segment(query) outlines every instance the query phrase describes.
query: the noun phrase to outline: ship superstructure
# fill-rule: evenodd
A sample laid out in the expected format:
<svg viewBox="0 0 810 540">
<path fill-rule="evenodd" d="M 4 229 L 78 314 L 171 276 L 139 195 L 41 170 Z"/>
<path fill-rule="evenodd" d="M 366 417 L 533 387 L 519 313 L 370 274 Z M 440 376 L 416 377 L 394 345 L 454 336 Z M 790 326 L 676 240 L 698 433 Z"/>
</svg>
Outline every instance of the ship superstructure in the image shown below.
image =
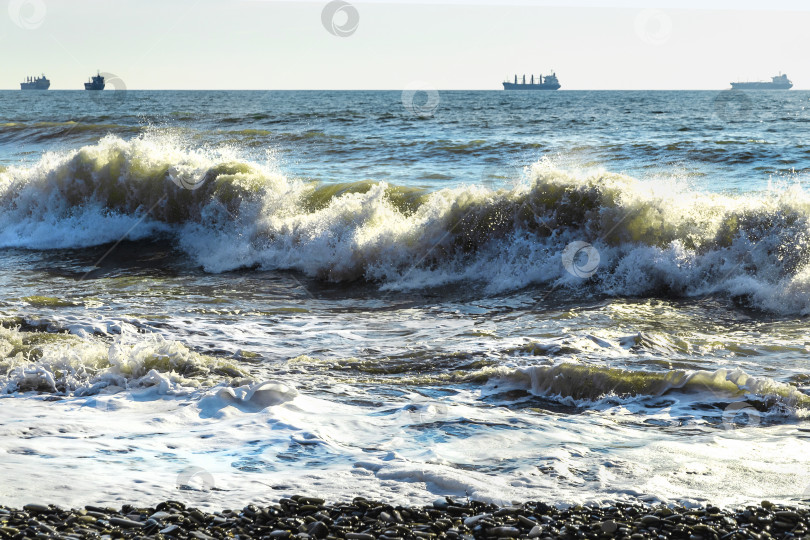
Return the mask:
<svg viewBox="0 0 810 540">
<path fill-rule="evenodd" d="M 21 90 L 46 90 L 50 87 L 50 82 L 44 74 L 40 77 L 32 77 L 30 76 L 26 78 L 26 81 L 20 83 Z"/>
<path fill-rule="evenodd" d="M 84 84 L 85 90 L 104 90 L 105 86 L 105 78 L 98 73 L 97 75 L 91 77 L 90 81 Z"/>
<path fill-rule="evenodd" d="M 771 82 L 764 81 L 750 82 L 734 82 L 730 83 L 733 89 L 744 90 L 787 90 L 793 87 L 793 83 L 788 78 L 786 74 L 780 74 L 777 76 L 773 76 Z"/>
<path fill-rule="evenodd" d="M 536 80 L 534 74 L 530 75 L 528 82 L 526 75 L 523 75 L 521 80 L 518 79 L 518 75 L 514 75 L 514 82 L 506 81 L 502 82 L 504 90 L 558 90 L 561 86 L 556 75 L 553 71 L 550 75 L 543 76 L 542 74 L 538 75 Z"/>
</svg>

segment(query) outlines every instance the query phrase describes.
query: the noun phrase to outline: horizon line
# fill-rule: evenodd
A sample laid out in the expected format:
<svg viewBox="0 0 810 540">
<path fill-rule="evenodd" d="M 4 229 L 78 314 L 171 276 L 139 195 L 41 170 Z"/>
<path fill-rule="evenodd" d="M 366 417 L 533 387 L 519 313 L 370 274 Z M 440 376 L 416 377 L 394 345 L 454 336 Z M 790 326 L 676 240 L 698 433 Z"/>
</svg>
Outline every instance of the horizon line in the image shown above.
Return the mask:
<svg viewBox="0 0 810 540">
<path fill-rule="evenodd" d="M 321 91 L 328 92 L 366 92 L 370 91 L 387 92 L 402 92 L 404 88 L 263 88 L 125 88 L 121 91 L 221 91 L 225 92 L 232 91 L 252 91 L 256 92 L 269 91 L 286 91 L 309 92 Z M 625 91 L 716 91 L 730 90 L 734 88 L 667 88 L 663 89 L 633 88 L 618 89 L 614 88 L 562 88 L 555 90 L 505 90 L 501 88 L 438 88 L 429 87 L 415 91 L 435 90 L 440 92 L 457 91 L 491 91 L 515 93 L 548 93 L 572 91 L 610 91 L 614 92 Z M 114 92 L 119 89 L 89 90 L 78 88 L 50 88 L 46 90 L 25 90 L 25 92 L 42 93 L 53 91 L 103 92 Z M 746 92 L 756 91 L 775 92 L 806 91 L 810 88 L 798 88 L 794 87 L 790 89 L 740 89 Z M 0 88 L 4 92 L 24 92 L 19 88 Z"/>
</svg>

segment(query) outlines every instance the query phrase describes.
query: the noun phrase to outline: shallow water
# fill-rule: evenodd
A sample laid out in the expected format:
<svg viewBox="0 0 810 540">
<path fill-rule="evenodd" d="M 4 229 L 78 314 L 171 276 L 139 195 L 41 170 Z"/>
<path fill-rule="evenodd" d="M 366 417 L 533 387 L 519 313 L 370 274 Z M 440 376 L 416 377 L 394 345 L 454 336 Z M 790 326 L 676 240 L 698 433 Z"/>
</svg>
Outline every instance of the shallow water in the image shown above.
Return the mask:
<svg viewBox="0 0 810 540">
<path fill-rule="evenodd" d="M 51 91 L 35 95 L 0 91 L 0 317 L 0 453 L 0 503 L 21 505 L 34 500 L 74 505 L 181 499 L 215 508 L 305 492 L 341 499 L 360 494 L 416 502 L 443 494 L 499 501 L 547 499 L 564 503 L 616 499 L 718 504 L 803 499 L 807 485 L 808 336 L 805 317 L 810 311 L 810 198 L 805 187 L 807 92 L 442 92 L 435 111 L 403 106 L 399 92 L 112 92 L 97 96 Z"/>
</svg>

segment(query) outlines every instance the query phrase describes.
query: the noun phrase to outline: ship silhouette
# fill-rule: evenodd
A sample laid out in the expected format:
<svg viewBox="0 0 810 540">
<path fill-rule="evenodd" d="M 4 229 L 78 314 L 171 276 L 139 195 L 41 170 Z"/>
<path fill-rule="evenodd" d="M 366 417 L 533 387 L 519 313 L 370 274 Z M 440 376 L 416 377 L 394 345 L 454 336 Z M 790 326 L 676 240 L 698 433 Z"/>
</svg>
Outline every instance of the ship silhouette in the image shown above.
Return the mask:
<svg viewBox="0 0 810 540">
<path fill-rule="evenodd" d="M 89 82 L 84 83 L 85 90 L 104 90 L 105 86 L 105 80 L 104 76 L 102 76 L 97 72 L 97 76 L 92 76 Z"/>
<path fill-rule="evenodd" d="M 535 75 L 531 75 L 529 82 L 527 82 L 525 73 L 522 77 L 522 81 L 518 82 L 518 76 L 514 75 L 514 82 L 504 81 L 503 84 L 503 90 L 558 90 L 561 86 L 556 75 L 553 71 L 551 74 L 544 77 L 542 74 L 538 76 L 535 82 Z"/>
<path fill-rule="evenodd" d="M 46 90 L 50 87 L 50 82 L 44 74 L 40 77 L 27 77 L 25 82 L 20 83 L 21 90 Z"/>
<path fill-rule="evenodd" d="M 777 76 L 773 76 L 771 82 L 764 81 L 750 82 L 732 82 L 730 83 L 733 89 L 744 90 L 764 90 L 768 89 L 779 90 L 787 90 L 793 87 L 793 83 L 788 78 L 786 74 L 781 74 Z"/>
</svg>

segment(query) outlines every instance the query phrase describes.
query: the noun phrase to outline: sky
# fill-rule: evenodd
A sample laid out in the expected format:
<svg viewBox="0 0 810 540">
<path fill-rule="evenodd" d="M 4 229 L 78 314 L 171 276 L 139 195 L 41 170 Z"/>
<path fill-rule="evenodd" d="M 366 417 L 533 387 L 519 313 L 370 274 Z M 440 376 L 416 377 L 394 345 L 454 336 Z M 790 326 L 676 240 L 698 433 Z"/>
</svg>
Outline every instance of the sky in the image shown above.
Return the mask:
<svg viewBox="0 0 810 540">
<path fill-rule="evenodd" d="M 810 48 L 810 0 L 755 0 L 565 1 L 524 0 L 501 2 L 477 0 L 340 2 L 245 0 L 2 0 L 8 9 L 0 12 L 0 42 L 5 52 L 0 70 L 0 89 L 17 89 L 26 75 L 47 74 L 53 89 L 78 89 L 98 69 L 117 85 L 131 89 L 401 89 L 416 84 L 441 89 L 499 89 L 506 75 L 556 72 L 564 89 L 724 89 L 733 80 L 761 80 L 785 71 L 798 88 L 810 88 L 810 65 L 805 54 Z"/>
</svg>

